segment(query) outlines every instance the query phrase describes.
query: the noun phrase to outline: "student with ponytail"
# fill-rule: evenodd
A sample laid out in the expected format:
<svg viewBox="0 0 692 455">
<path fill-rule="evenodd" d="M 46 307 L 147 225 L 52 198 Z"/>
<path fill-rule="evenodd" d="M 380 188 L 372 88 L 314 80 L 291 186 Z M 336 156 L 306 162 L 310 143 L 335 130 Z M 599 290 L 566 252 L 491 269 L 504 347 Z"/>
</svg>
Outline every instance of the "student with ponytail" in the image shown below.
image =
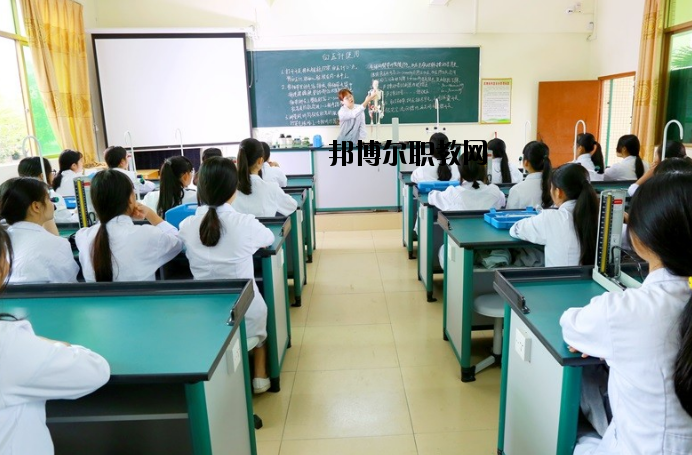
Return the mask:
<svg viewBox="0 0 692 455">
<path fill-rule="evenodd" d="M 604 180 L 605 164 L 601 146 L 596 140 L 593 134 L 589 133 L 582 133 L 577 136 L 577 159 L 573 162 L 580 164 L 589 171 L 591 181 L 600 181 Z"/>
<path fill-rule="evenodd" d="M 517 183 L 523 181 L 523 175 L 515 165 L 509 162 L 506 151 L 506 145 L 504 141 L 498 138 L 494 138 L 488 142 L 488 155 L 492 157 L 491 176 L 493 184 L 508 183 Z"/>
<path fill-rule="evenodd" d="M 504 193 L 494 184 L 486 184 L 487 174 L 487 167 L 479 157 L 469 157 L 467 162 L 462 155 L 458 168 L 460 176 L 460 185 L 455 187 L 451 186 L 444 191 L 431 191 L 428 196 L 429 203 L 442 211 L 459 210 L 486 210 L 492 208 L 500 209 L 504 206 L 506 201 Z M 441 266 L 444 266 L 444 245 L 437 251 Z"/>
<path fill-rule="evenodd" d="M 165 217 L 165 212 L 174 207 L 184 204 L 197 202 L 197 192 L 188 188 L 193 179 L 193 166 L 190 160 L 183 156 L 175 156 L 165 160 L 160 169 L 160 188 L 147 194 L 143 200 L 143 204 L 156 211 L 160 217 Z"/>
<path fill-rule="evenodd" d="M 681 166 L 682 161 L 692 163 L 692 159 L 687 156 L 685 147 L 682 142 L 669 140 L 666 146 L 664 159 L 661 155 L 661 145 L 655 146 L 653 163 L 639 179 L 628 188 L 628 195 L 633 196 L 640 185 L 641 185 L 657 173 L 660 165 L 668 160 L 676 160 L 677 165 L 670 166 L 673 168 Z"/>
<path fill-rule="evenodd" d="M 253 380 L 253 389 L 255 393 L 262 393 L 269 389 L 270 383 L 266 370 L 266 348 L 264 344 L 267 334 L 266 328 L 267 310 L 266 304 L 254 280 L 253 254 L 259 249 L 271 245 L 274 241 L 274 234 L 252 215 L 239 213 L 232 205 L 237 195 L 238 174 L 235 166 L 231 160 L 219 157 L 213 157 L 206 160 L 200 171 L 198 193 L 202 205 L 197 210 L 195 215 L 184 220 L 180 226 L 180 236 L 184 242 L 192 273 L 195 279 L 201 280 L 220 279 L 253 279 L 254 298 L 245 316 L 247 338 L 258 337 L 259 343 L 254 351 L 255 378 Z"/>
<path fill-rule="evenodd" d="M 449 154 L 455 152 L 449 150 L 450 143 L 447 136 L 443 133 L 434 133 L 430 138 L 429 142 L 432 149 L 433 160 L 434 166 L 426 165 L 421 165 L 412 172 L 411 177 L 411 181 L 415 183 L 431 181 L 447 181 L 460 179 L 457 165 L 451 166 L 451 157 Z"/>
<path fill-rule="evenodd" d="M 597 228 L 599 208 L 598 198 L 590 183 L 588 171 L 581 165 L 574 163 L 568 163 L 557 168 L 551 178 L 551 197 L 558 210 L 544 210 L 536 216 L 519 220 L 510 230 L 510 236 L 545 246 L 545 267 L 588 265 L 594 265 L 597 236 Z"/>
<path fill-rule="evenodd" d="M 535 207 L 539 206 L 545 209 L 551 207 L 553 203 L 550 192 L 551 162 L 549 156 L 549 147 L 542 142 L 534 141 L 527 143 L 523 150 L 523 167 L 528 173 L 525 180 L 511 187 L 509 192 L 506 209 L 524 209 L 528 207 Z"/>
<path fill-rule="evenodd" d="M 637 136 L 631 134 L 620 137 L 616 146 L 616 152 L 618 157 L 625 158 L 621 161 L 605 170 L 604 180 L 608 181 L 615 180 L 636 180 L 642 177 L 649 167 L 647 163 L 643 162 L 639 155 L 640 151 L 640 142 Z"/>
<path fill-rule="evenodd" d="M 84 347 L 35 335 L 31 322 L 0 311 L 0 419 L 0 454 L 54 455 L 54 448 L 50 432 L 46 425 L 46 400 L 76 399 L 91 393 L 106 383 L 110 377 L 110 367 L 104 358 Z M 0 225 L 0 287 L 4 287 L 7 277 L 14 268 L 13 250 L 7 232 Z"/>
<path fill-rule="evenodd" d="M 571 308 L 564 313 L 560 321 L 564 339 L 573 352 L 604 359 L 609 366 L 608 392 L 613 417 L 602 439 L 590 434 L 580 436 L 574 454 L 692 454 L 692 292 L 689 278 L 692 273 L 692 175 L 681 171 L 656 175 L 640 187 L 631 202 L 629 217 L 629 236 L 636 253 L 649 263 L 649 274 L 639 288 L 631 288 L 621 292 L 608 292 L 592 299 L 584 308 Z"/>
<path fill-rule="evenodd" d="M 75 261 L 69 241 L 44 229 L 44 225 L 53 220 L 54 207 L 49 195 L 48 185 L 34 178 L 20 178 L 9 179 L 0 186 L 0 215 L 10 226 L 8 230 L 14 252 L 14 268 L 10 278 L 10 284 L 39 283 L 76 283 L 79 267 Z"/>
<path fill-rule="evenodd" d="M 104 158 L 109 168 L 110 169 L 114 169 L 127 175 L 133 183 L 135 190 L 139 194 L 149 193 L 155 189 L 154 183 L 143 179 L 142 177 L 136 175 L 134 171 L 129 171 L 129 164 L 128 160 L 132 158 L 125 148 L 118 146 L 113 146 L 106 149 L 104 153 Z"/>
<path fill-rule="evenodd" d="M 75 191 L 73 181 L 75 177 L 79 177 L 83 175 L 83 167 L 84 163 L 83 156 L 80 152 L 72 150 L 66 149 L 59 155 L 59 171 L 52 183 L 53 189 L 63 197 L 68 196 L 75 197 Z"/>
<path fill-rule="evenodd" d="M 264 181 L 260 175 L 264 161 L 264 150 L 261 143 L 257 139 L 249 138 L 241 141 L 237 158 L 238 186 L 238 194 L 232 206 L 239 212 L 254 215 L 258 217 L 272 217 L 279 213 L 284 216 L 288 216 L 296 210 L 297 202 L 282 190 L 277 183 Z"/>
<path fill-rule="evenodd" d="M 93 207 L 98 218 L 99 223 L 87 228 L 82 228 L 76 233 L 75 238 L 84 277 L 87 282 L 134 281 L 154 281 L 156 271 L 182 251 L 182 240 L 178 238 L 178 230 L 162 219 L 155 211 L 136 201 L 132 183 L 128 176 L 114 169 L 110 169 L 96 174 L 91 181 L 90 192 Z M 146 219 L 152 225 L 134 225 L 133 220 Z"/>
<path fill-rule="evenodd" d="M 286 175 L 280 168 L 278 163 L 269 161 L 271 154 L 270 146 L 265 142 L 261 142 L 264 153 L 264 162 L 262 168 L 262 178 L 264 181 L 277 183 L 282 188 L 287 186 L 288 182 Z"/>
</svg>

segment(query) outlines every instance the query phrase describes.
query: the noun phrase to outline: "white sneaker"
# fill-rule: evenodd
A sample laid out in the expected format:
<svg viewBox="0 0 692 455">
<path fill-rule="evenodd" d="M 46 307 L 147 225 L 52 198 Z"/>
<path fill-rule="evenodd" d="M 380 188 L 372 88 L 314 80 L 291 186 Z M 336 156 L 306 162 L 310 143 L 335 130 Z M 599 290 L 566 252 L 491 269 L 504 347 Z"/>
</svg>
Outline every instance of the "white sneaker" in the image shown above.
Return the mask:
<svg viewBox="0 0 692 455">
<path fill-rule="evenodd" d="M 269 378 L 256 378 L 252 380 L 253 390 L 254 394 L 260 394 L 265 392 L 270 389 L 271 383 Z"/>
</svg>

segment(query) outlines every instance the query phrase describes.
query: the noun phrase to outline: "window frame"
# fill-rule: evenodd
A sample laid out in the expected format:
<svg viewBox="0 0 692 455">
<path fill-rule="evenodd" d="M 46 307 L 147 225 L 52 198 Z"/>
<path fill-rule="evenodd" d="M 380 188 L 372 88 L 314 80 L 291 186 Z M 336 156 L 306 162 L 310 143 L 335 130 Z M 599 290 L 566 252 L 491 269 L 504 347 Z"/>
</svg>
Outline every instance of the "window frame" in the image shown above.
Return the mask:
<svg viewBox="0 0 692 455">
<path fill-rule="evenodd" d="M 626 72 L 603 76 L 599 77 L 598 80 L 600 84 L 600 97 L 601 103 L 605 97 L 604 82 L 623 78 L 634 77 L 635 93 L 636 95 L 636 72 L 632 71 L 633 72 Z M 608 167 L 608 140 L 607 138 L 604 144 L 602 138 L 599 137 L 599 142 L 601 142 L 602 152 L 604 156 L 604 162 L 606 167 Z M 610 116 L 613 107 L 609 107 L 608 113 L 602 111 L 604 109 L 599 109 L 599 123 L 602 123 L 602 116 L 606 115 Z M 633 123 L 634 109 L 634 98 L 632 101 L 631 124 Z M 610 128 L 610 120 L 608 123 L 608 131 Z M 610 93 L 612 100 L 612 90 Z M 632 131 L 630 125 L 630 134 Z M 604 134 L 608 135 L 609 131 Z M 604 133 L 601 130 L 601 135 Z"/>
</svg>

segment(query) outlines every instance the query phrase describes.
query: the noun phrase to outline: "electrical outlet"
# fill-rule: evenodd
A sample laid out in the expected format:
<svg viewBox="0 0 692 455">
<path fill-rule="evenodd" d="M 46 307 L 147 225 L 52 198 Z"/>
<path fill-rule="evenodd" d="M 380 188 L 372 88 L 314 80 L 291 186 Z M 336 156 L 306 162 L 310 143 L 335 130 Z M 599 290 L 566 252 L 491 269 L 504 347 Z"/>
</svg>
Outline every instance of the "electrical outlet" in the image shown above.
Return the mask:
<svg viewBox="0 0 692 455">
<path fill-rule="evenodd" d="M 530 355 L 531 339 L 526 336 L 523 332 L 516 328 L 515 337 L 515 350 L 521 359 L 526 362 L 530 362 Z"/>
<path fill-rule="evenodd" d="M 242 358 L 241 344 L 240 344 L 239 340 L 236 340 L 231 349 L 227 350 L 226 355 L 227 371 L 228 376 L 232 374 L 237 370 L 240 365 Z"/>
</svg>

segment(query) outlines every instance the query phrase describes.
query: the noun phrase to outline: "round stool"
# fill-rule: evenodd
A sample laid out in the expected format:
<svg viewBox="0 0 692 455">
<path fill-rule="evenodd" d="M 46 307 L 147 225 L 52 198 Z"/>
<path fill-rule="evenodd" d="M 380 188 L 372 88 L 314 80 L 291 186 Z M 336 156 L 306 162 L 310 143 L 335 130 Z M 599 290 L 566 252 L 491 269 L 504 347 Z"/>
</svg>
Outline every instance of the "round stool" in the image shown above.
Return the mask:
<svg viewBox="0 0 692 455">
<path fill-rule="evenodd" d="M 476 367 L 476 373 L 498 361 L 502 353 L 502 342 L 503 322 L 505 307 L 505 301 L 500 295 L 494 293 L 492 294 L 484 294 L 479 296 L 474 299 L 474 311 L 482 315 L 489 317 L 494 318 L 494 325 L 492 355 L 480 362 Z"/>
</svg>

